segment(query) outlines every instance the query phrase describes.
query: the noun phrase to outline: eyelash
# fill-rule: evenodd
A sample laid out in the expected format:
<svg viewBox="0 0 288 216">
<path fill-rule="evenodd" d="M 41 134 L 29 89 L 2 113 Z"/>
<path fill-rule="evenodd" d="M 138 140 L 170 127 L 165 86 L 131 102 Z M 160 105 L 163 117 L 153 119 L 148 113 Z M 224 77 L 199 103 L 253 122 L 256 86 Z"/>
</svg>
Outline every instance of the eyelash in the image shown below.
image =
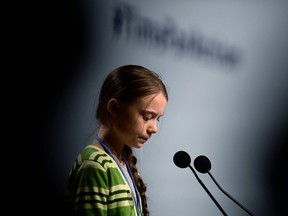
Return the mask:
<svg viewBox="0 0 288 216">
<path fill-rule="evenodd" d="M 144 115 L 143 118 L 145 121 L 148 121 L 152 119 L 152 117 L 149 117 Z"/>
<path fill-rule="evenodd" d="M 144 115 L 143 118 L 145 121 L 148 121 L 153 119 L 153 117 L 148 117 Z M 161 117 L 157 118 L 157 121 L 160 122 L 160 118 Z"/>
</svg>

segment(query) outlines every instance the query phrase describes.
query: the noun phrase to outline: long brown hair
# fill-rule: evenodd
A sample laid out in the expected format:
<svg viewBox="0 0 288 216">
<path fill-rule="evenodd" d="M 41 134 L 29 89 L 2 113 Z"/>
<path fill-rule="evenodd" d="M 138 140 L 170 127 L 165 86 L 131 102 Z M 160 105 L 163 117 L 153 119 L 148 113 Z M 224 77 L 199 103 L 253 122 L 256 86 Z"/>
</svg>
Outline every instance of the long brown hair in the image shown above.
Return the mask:
<svg viewBox="0 0 288 216">
<path fill-rule="evenodd" d="M 140 98 L 162 92 L 168 102 L 168 95 L 166 87 L 161 79 L 160 75 L 142 66 L 138 65 L 125 65 L 115 69 L 108 75 L 104 81 L 100 91 L 99 99 L 96 114 L 96 118 L 100 124 L 109 124 L 109 112 L 107 112 L 107 104 L 110 99 L 113 98 L 122 103 L 130 103 L 135 101 Z M 148 216 L 149 212 L 147 204 L 146 191 L 146 186 L 138 172 L 136 165 L 138 159 L 133 155 L 132 148 L 126 145 L 124 146 L 123 152 L 123 156 L 126 160 L 130 167 L 139 192 L 141 197 L 142 205 L 144 216 Z"/>
</svg>

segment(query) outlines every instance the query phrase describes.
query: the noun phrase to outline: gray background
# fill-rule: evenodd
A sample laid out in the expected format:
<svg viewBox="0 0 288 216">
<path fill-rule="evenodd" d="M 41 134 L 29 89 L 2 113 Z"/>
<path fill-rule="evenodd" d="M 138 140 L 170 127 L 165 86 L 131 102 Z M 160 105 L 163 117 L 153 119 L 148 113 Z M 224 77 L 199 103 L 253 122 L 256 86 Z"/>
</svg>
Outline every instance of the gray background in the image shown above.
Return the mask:
<svg viewBox="0 0 288 216">
<path fill-rule="evenodd" d="M 105 2 L 84 0 L 65 4 L 63 17 L 56 27 L 65 32 L 64 36 L 54 30 L 54 36 L 59 37 L 59 50 L 55 50 L 59 57 L 63 55 L 63 68 L 56 68 L 48 78 L 50 84 L 47 88 L 44 112 L 41 117 L 43 149 L 43 179 L 46 183 L 45 191 L 51 199 L 45 204 L 48 212 L 61 211 L 63 204 L 63 190 L 69 170 L 78 152 L 91 141 L 95 126 L 94 114 L 99 90 L 105 76 L 114 68 L 126 64 L 139 64 L 161 74 L 168 88 L 170 98 L 158 133 L 140 150 L 134 151 L 138 158 L 138 167 L 147 186 L 148 203 L 152 216 L 222 215 L 197 181 L 190 169 L 179 169 L 173 162 L 173 156 L 178 150 L 183 150 L 190 154 L 192 161 L 199 155 L 206 155 L 212 163 L 211 173 L 225 190 L 256 215 L 287 215 L 287 207 L 284 202 L 287 191 L 287 175 L 281 165 L 287 163 L 286 155 L 287 151 L 288 69 L 288 41 L 287 14 L 288 2 L 284 1 L 144 1 L 109 1 Z M 217 189 L 208 175 L 197 173 L 228 215 L 248 215 Z M 128 18 L 123 16 L 117 35 L 113 29 L 115 23 L 113 19 L 116 9 L 123 11 L 127 7 L 133 9 L 133 14 L 128 27 Z M 235 55 L 235 62 L 206 53 L 215 51 L 217 46 L 223 53 Z M 153 35 L 144 37 L 140 30 L 144 20 L 153 25 Z M 198 45 L 189 47 L 178 43 L 189 40 L 193 35 Z M 173 35 L 159 33 L 166 27 L 173 28 Z M 200 50 L 201 46 L 209 50 Z"/>
</svg>

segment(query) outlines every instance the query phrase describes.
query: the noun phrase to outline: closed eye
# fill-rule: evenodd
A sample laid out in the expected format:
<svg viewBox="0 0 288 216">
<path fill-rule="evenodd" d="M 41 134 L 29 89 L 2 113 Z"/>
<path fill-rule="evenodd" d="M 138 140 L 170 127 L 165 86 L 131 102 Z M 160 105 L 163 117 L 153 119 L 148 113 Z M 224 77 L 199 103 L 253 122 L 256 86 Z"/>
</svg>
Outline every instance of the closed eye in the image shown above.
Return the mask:
<svg viewBox="0 0 288 216">
<path fill-rule="evenodd" d="M 149 115 L 143 115 L 143 119 L 146 121 L 148 121 L 154 118 L 153 117 L 151 114 L 147 114 Z"/>
<path fill-rule="evenodd" d="M 163 116 L 161 115 L 159 116 L 155 113 L 150 111 L 144 110 L 140 113 L 143 113 L 141 114 L 144 120 L 144 121 L 148 121 L 153 119 L 156 118 L 157 118 L 158 123 L 159 122 L 161 117 Z"/>
</svg>

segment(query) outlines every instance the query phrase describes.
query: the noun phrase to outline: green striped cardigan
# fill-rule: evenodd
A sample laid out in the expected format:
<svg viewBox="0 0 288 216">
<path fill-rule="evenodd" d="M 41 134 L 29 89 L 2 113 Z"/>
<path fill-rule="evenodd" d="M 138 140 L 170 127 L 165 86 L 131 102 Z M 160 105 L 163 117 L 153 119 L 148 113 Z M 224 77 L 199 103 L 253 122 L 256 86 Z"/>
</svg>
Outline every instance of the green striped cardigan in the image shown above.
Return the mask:
<svg viewBox="0 0 288 216">
<path fill-rule="evenodd" d="M 110 155 L 98 147 L 91 145 L 87 145 L 80 153 L 75 161 L 73 166 L 69 174 L 67 189 L 66 194 L 68 199 L 74 204 L 74 208 L 76 215 L 95 216 L 137 216 L 137 213 L 132 196 L 132 192 L 122 173 L 117 164 Z"/>
</svg>

